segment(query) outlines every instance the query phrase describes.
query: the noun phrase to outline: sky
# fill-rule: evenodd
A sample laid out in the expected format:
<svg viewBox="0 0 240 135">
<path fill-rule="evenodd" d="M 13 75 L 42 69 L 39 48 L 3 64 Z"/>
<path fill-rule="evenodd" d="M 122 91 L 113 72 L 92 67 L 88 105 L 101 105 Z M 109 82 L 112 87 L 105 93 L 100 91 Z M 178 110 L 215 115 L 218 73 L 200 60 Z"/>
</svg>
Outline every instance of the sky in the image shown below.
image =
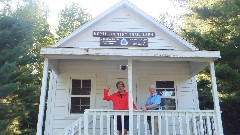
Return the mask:
<svg viewBox="0 0 240 135">
<path fill-rule="evenodd" d="M 49 18 L 48 20 L 51 26 L 56 27 L 58 22 L 58 12 L 66 6 L 72 2 L 78 2 L 83 9 L 84 9 L 94 17 L 105 11 L 107 9 L 117 3 L 121 1 L 122 0 L 44 0 L 44 3 L 49 6 L 50 11 Z M 175 9 L 173 4 L 168 0 L 128 0 L 144 11 L 155 18 L 159 18 L 159 14 L 164 12 L 168 12 L 170 14 L 177 14 L 179 10 L 180 9 Z"/>
</svg>

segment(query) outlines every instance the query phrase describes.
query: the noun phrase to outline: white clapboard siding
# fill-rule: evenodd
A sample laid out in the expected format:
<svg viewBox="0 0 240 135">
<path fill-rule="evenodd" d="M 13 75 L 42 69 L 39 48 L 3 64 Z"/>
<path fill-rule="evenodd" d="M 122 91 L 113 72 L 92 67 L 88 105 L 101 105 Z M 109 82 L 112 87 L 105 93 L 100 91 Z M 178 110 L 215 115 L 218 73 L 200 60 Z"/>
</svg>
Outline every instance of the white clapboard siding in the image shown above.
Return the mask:
<svg viewBox="0 0 240 135">
<path fill-rule="evenodd" d="M 138 76 L 140 77 L 139 80 L 137 91 L 137 108 L 140 108 L 145 105 L 146 101 L 142 99 L 147 99 L 149 96 L 149 91 L 148 89 L 151 84 L 150 81 L 149 76 Z"/>
<path fill-rule="evenodd" d="M 192 77 L 192 79 L 193 87 L 192 85 L 193 89 L 193 93 L 194 101 L 194 107 L 195 105 L 196 109 L 199 109 L 199 101 L 198 96 L 197 85 L 196 76 Z"/>
<path fill-rule="evenodd" d="M 183 78 L 179 80 L 178 79 L 177 86 L 178 103 L 178 109 L 183 110 L 200 109 L 196 105 L 198 102 L 198 98 L 195 93 L 197 92 L 197 90 L 195 86 L 196 82 L 195 81 L 197 80 L 193 79 L 196 77 L 190 77 L 192 78 L 188 77 L 190 78 Z"/>
<path fill-rule="evenodd" d="M 176 43 L 172 41 L 169 37 L 165 36 L 166 34 L 162 33 L 156 26 L 152 26 L 148 24 L 150 23 L 146 21 L 132 13 L 128 10 L 123 8 L 119 10 L 101 20 L 98 24 L 84 31 L 73 39 L 63 44 L 62 47 L 72 47 L 89 48 L 93 48 L 100 47 L 100 37 L 93 37 L 93 31 L 116 31 L 137 32 L 155 32 L 155 37 L 153 38 L 149 37 L 148 40 L 148 49 L 154 48 L 154 49 L 175 50 L 184 50 L 184 48 L 180 46 Z"/>
<path fill-rule="evenodd" d="M 96 86 L 96 97 L 100 97 L 95 99 L 97 104 L 96 104 L 95 108 L 98 109 L 98 108 L 101 109 L 108 109 L 110 105 L 109 102 L 103 100 L 103 90 L 105 89 L 108 83 L 108 75 L 105 74 L 107 73 L 98 73 L 96 76 L 96 81 L 97 79 Z M 101 96 L 102 98 L 100 98 Z"/>
</svg>

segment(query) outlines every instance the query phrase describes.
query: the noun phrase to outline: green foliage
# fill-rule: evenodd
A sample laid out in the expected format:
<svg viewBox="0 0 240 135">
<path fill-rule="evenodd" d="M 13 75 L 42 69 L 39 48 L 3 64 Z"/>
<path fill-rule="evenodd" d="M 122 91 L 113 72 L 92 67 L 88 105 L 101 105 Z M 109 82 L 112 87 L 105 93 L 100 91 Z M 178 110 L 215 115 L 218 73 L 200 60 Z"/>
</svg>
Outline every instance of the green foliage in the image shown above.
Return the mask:
<svg viewBox="0 0 240 135">
<path fill-rule="evenodd" d="M 220 63 L 218 64 L 217 64 L 216 68 L 216 72 L 217 78 L 220 78 L 218 82 L 219 90 L 222 94 L 226 94 L 237 91 L 240 89 L 240 79 L 239 81 L 240 77 L 240 73 L 239 75 L 238 71 L 234 70 L 229 64 L 224 64 Z"/>
<path fill-rule="evenodd" d="M 220 98 L 220 103 L 222 111 L 222 116 L 224 128 L 224 133 L 227 134 L 240 133 L 240 131 L 236 132 L 240 127 L 232 127 L 228 125 L 239 125 L 239 121 L 237 124 L 232 118 L 232 121 L 227 120 L 233 117 L 239 120 L 240 108 L 235 106 L 240 102 L 239 96 L 240 82 L 240 48 L 235 49 L 234 44 L 236 43 L 240 43 L 240 16 L 239 18 L 240 10 L 240 0 L 191 0 L 187 1 L 189 13 L 184 16 L 186 21 L 182 27 L 182 35 L 195 45 L 201 50 L 219 50 L 221 53 L 221 59 L 218 60 L 215 65 L 217 81 Z M 206 80 L 201 80 L 198 85 L 201 89 L 202 86 L 205 91 L 200 90 L 199 95 L 202 103 L 201 108 L 209 108 L 208 104 L 213 101 L 206 95 L 210 94 L 211 88 L 209 84 L 204 82 Z M 210 71 L 206 70 L 204 74 L 208 75 Z"/>
<path fill-rule="evenodd" d="M 239 2 L 235 0 L 230 1 L 224 0 L 218 0 L 206 1 L 194 0 L 189 4 L 191 11 L 186 17 L 187 21 L 183 27 L 184 36 L 195 45 L 199 48 L 203 50 L 220 50 L 222 58 L 218 60 L 218 62 L 216 65 L 216 74 L 219 81 L 219 88 L 222 92 L 226 91 L 227 92 L 232 91 L 236 91 L 239 87 L 239 83 L 240 76 L 239 71 L 240 65 L 239 60 L 240 62 L 240 50 L 233 47 L 234 43 L 239 43 L 240 24 L 238 23 L 240 18 L 238 14 L 240 13 Z M 223 84 L 230 85 L 234 83 L 233 87 L 226 88 Z"/>
<path fill-rule="evenodd" d="M 59 19 L 59 23 L 57 32 L 56 32 L 59 37 L 59 39 L 63 38 L 75 30 L 79 27 L 81 26 L 91 19 L 91 15 L 84 10 L 84 9 L 80 7 L 78 3 L 71 3 L 70 5 L 65 7 L 61 12 L 60 10 Z"/>
<path fill-rule="evenodd" d="M 47 22 L 47 10 L 36 0 L 31 0 L 25 1 L 17 0 L 23 5 L 18 5 L 14 8 L 11 7 L 13 1 L 9 0 L 3 0 L 4 4 L 9 6 L 2 10 L 0 17 L 0 78 L 1 76 L 0 85 L 0 128 L 0 134 L 8 135 L 21 134 L 36 134 L 36 128 L 40 93 L 42 70 L 42 59 L 40 55 L 40 48 L 54 43 L 54 36 L 50 33 L 49 26 Z"/>
<path fill-rule="evenodd" d="M 42 5 L 41 1 L 35 0 L 19 0 L 15 1 L 9 0 L 1 0 L 0 3 L 5 6 L 0 12 L 0 78 L 1 76 L 0 85 L 0 135 L 13 135 L 22 134 L 29 135 L 36 134 L 36 129 L 38 114 L 38 110 L 40 93 L 41 81 L 43 66 L 42 64 L 43 60 L 40 54 L 40 49 L 53 44 L 57 41 L 54 36 L 50 31 L 47 19 L 48 9 Z M 63 37 L 85 23 L 90 19 L 90 15 L 86 13 L 77 4 L 71 4 L 71 6 L 66 8 L 62 11 L 58 33 L 60 37 Z M 16 5 L 12 3 L 20 3 Z"/>
<path fill-rule="evenodd" d="M 205 110 L 209 110 L 214 109 L 213 106 L 213 100 L 211 88 L 210 76 L 209 75 L 206 71 L 206 70 L 202 72 L 197 75 L 197 81 L 198 87 L 197 85 L 198 90 L 198 94 L 201 96 L 199 96 L 200 104 L 199 102 L 200 109 Z"/>
<path fill-rule="evenodd" d="M 239 128 L 240 114 L 239 112 L 240 108 L 239 103 L 240 105 L 240 92 L 238 91 L 234 91 L 236 92 L 231 92 L 230 94 L 226 94 L 223 98 L 223 102 L 221 102 L 222 114 L 222 118 L 224 130 L 225 134 L 239 134 Z"/>
</svg>

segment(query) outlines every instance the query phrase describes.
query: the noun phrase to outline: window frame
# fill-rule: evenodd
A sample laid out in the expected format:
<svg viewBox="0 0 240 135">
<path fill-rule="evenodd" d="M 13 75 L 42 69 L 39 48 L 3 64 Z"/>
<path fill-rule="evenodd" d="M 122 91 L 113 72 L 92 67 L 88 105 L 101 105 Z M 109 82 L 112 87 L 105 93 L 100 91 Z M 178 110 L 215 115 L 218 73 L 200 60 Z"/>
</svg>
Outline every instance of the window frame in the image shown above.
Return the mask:
<svg viewBox="0 0 240 135">
<path fill-rule="evenodd" d="M 162 108 L 165 107 L 161 105 L 162 110 L 163 109 L 164 110 L 177 110 L 176 93 L 175 81 L 173 81 L 167 80 L 169 81 L 163 80 L 157 80 L 155 81 L 156 89 L 157 94 L 159 89 L 162 93 L 162 91 L 168 91 L 165 89 L 172 89 L 174 91 L 174 95 L 169 96 L 165 95 L 166 96 L 160 95 L 161 97 L 161 104 L 163 103 L 163 100 L 171 99 L 175 100 L 175 106 L 166 106 L 169 107 L 175 107 L 175 109 L 166 109 Z M 173 87 L 169 87 L 159 88 L 157 86 L 157 81 L 162 82 L 173 82 Z"/>
<path fill-rule="evenodd" d="M 90 99 L 90 109 L 94 109 L 95 107 L 95 88 L 96 90 L 95 83 L 96 85 L 95 80 L 95 76 L 93 75 L 88 74 L 84 74 L 78 75 L 72 74 L 67 78 L 69 78 L 68 85 L 68 91 L 69 95 L 68 104 L 68 116 L 74 117 L 75 116 L 77 117 L 82 115 L 85 113 L 71 113 L 71 108 L 72 104 L 71 103 L 72 97 L 89 97 Z M 81 80 L 82 83 L 82 80 L 91 80 L 91 91 L 90 95 L 72 95 L 72 80 Z M 81 85 L 82 87 L 82 84 Z"/>
<path fill-rule="evenodd" d="M 72 94 L 73 88 L 74 87 L 71 87 L 70 94 L 70 101 L 71 99 L 70 104 L 70 111 L 69 109 L 71 115 L 72 114 L 84 114 L 82 113 L 75 113 L 71 112 L 72 108 L 72 98 L 89 98 L 89 104 L 89 108 L 91 108 L 91 100 L 92 86 L 92 80 L 90 79 L 71 79 L 71 86 L 73 86 L 72 82 L 74 81 L 72 80 L 77 80 L 81 81 L 81 85 L 80 88 L 84 88 L 82 87 L 83 85 L 83 80 L 90 80 L 91 82 L 90 86 L 91 88 L 91 93 L 88 95 L 74 94 Z M 80 104 L 80 106 L 79 107 L 85 106 Z M 87 106 L 88 106 L 88 105 L 84 105 Z"/>
<path fill-rule="evenodd" d="M 178 106 L 177 91 L 177 87 L 176 83 L 177 83 L 176 79 L 174 79 L 174 77 L 162 75 L 161 76 L 157 75 L 152 75 L 151 78 L 151 84 L 157 85 L 156 84 L 156 82 L 159 81 L 173 81 L 174 85 L 174 87 L 175 95 L 171 96 L 161 96 L 160 94 L 161 98 L 161 105 L 162 103 L 162 101 L 165 99 L 174 99 L 175 101 L 175 109 L 173 110 L 178 110 Z M 156 92 L 158 88 L 157 87 L 156 85 Z M 162 110 L 163 109 L 162 104 L 161 106 Z M 164 89 L 163 87 L 162 89 Z"/>
</svg>

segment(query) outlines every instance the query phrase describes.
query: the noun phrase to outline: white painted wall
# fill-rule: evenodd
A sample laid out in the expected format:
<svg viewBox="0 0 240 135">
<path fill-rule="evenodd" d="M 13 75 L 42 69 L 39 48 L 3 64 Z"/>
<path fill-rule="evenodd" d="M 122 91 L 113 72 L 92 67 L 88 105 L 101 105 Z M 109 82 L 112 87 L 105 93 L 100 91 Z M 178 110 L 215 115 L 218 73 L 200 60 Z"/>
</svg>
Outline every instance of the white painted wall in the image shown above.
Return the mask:
<svg viewBox="0 0 240 135">
<path fill-rule="evenodd" d="M 124 61 L 108 61 L 78 60 L 59 60 L 59 69 L 60 75 L 56 79 L 56 89 L 52 91 L 52 97 L 48 97 L 51 99 L 51 112 L 47 115 L 49 123 L 48 124 L 48 133 L 52 135 L 58 134 L 65 127 L 76 120 L 76 119 L 82 115 L 70 115 L 68 110 L 70 98 L 69 93 L 69 76 L 86 76 L 95 77 L 94 88 L 95 86 L 93 101 L 95 105 L 90 108 L 103 109 L 111 109 L 112 107 L 111 102 L 105 101 L 103 99 L 103 89 L 108 85 L 113 85 L 113 89 L 109 92 L 112 93 L 117 91 L 115 85 L 117 80 L 127 80 L 127 70 L 124 71 L 119 69 L 119 64 L 126 65 L 128 60 Z M 188 62 L 151 62 L 133 61 L 133 97 L 134 101 L 137 105 L 138 109 L 145 104 L 145 101 L 149 95 L 148 88 L 151 83 L 151 81 L 157 78 L 164 80 L 174 80 L 177 90 L 178 109 L 198 109 L 198 101 L 196 88 L 195 77 L 189 77 L 189 67 Z"/>
</svg>

